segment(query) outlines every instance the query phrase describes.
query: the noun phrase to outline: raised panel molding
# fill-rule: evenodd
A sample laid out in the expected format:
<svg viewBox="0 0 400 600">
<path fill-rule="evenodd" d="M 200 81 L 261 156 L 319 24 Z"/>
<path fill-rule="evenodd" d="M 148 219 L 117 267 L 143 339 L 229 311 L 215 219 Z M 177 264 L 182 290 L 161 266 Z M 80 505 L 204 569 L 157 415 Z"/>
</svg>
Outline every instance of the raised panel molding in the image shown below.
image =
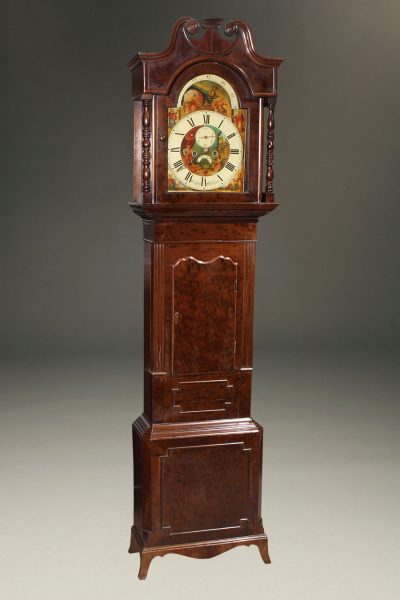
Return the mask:
<svg viewBox="0 0 400 600">
<path fill-rule="evenodd" d="M 196 414 L 201 413 L 225 413 L 228 406 L 232 404 L 232 400 L 234 387 L 227 379 L 217 379 L 215 380 L 183 381 L 178 382 L 177 386 L 172 389 L 172 397 L 173 407 L 177 409 L 180 414 L 193 414 L 195 419 Z"/>
<path fill-rule="evenodd" d="M 167 531 L 170 536 L 186 535 L 203 532 L 222 532 L 228 530 L 240 530 L 246 525 L 250 517 L 249 504 L 252 483 L 251 464 L 252 449 L 246 447 L 244 442 L 230 442 L 217 444 L 205 444 L 190 446 L 180 446 L 168 448 L 167 453 L 159 457 L 160 486 L 159 490 L 160 510 L 160 528 Z M 194 498 L 196 502 L 197 510 L 195 514 L 189 509 Z M 208 469 L 209 459 L 215 467 L 212 472 Z"/>
</svg>

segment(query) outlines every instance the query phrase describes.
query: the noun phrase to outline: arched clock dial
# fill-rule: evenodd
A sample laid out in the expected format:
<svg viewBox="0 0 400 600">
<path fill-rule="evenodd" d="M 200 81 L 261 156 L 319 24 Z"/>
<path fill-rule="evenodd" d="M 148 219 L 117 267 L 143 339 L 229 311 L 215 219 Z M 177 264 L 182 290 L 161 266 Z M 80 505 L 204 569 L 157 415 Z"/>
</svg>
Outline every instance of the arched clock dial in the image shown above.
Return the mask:
<svg viewBox="0 0 400 600">
<path fill-rule="evenodd" d="M 242 167 L 243 159 L 243 146 L 242 137 L 238 129 L 231 119 L 218 112 L 205 110 L 199 110 L 188 114 L 176 122 L 170 132 L 168 142 L 168 162 L 169 168 L 174 177 L 188 190 L 207 191 L 224 188 L 235 178 Z"/>
</svg>

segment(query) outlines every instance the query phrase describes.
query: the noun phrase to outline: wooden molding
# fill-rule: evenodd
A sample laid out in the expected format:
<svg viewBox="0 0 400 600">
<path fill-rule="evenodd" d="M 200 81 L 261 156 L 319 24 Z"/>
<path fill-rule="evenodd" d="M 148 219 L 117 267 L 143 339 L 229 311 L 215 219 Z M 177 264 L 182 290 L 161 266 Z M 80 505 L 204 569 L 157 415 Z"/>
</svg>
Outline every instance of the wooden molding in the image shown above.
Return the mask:
<svg viewBox="0 0 400 600">
<path fill-rule="evenodd" d="M 247 83 L 254 97 L 266 97 L 277 94 L 277 70 L 282 61 L 282 58 L 269 58 L 259 55 L 255 50 L 251 32 L 247 23 L 241 20 L 231 21 L 224 26 L 222 19 L 207 19 L 199 20 L 189 17 L 183 17 L 175 23 L 167 48 L 161 52 L 140 52 L 134 56 L 128 64 L 133 73 L 132 86 L 132 94 L 134 98 L 144 94 L 168 94 L 175 78 L 187 67 L 201 61 L 223 61 L 237 71 Z M 245 69 L 242 65 L 252 66 Z"/>
</svg>

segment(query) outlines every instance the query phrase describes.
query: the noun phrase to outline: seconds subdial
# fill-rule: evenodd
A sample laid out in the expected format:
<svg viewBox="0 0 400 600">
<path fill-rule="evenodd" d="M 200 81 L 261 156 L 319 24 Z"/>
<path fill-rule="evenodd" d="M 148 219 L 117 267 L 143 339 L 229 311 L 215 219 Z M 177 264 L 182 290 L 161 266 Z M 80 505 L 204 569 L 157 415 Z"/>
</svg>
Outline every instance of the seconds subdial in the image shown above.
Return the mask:
<svg viewBox="0 0 400 600">
<path fill-rule="evenodd" d="M 216 133 L 211 127 L 207 126 L 203 126 L 198 129 L 195 135 L 195 139 L 199 146 L 203 148 L 209 148 L 215 144 L 216 140 Z"/>
</svg>

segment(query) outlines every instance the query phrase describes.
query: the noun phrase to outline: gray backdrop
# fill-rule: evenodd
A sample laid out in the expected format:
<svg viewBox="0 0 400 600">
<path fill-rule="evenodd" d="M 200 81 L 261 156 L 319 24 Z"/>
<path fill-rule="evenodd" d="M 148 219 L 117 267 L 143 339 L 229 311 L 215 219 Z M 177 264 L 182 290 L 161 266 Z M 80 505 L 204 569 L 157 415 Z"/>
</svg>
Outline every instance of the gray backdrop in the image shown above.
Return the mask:
<svg viewBox="0 0 400 600">
<path fill-rule="evenodd" d="M 399 428 L 399 289 L 399 196 L 400 0 L 319 0 L 254 2 L 233 0 L 206 5 L 175 2 L 15 0 L 10 3 L 7 94 L 7 144 L 0 145 L 7 177 L 2 177 L 0 235 L 2 328 L 0 336 L 6 359 L 0 365 L 0 468 L 3 483 L 0 498 L 0 560 L 6 567 L 0 586 L 6 600 L 119 600 L 135 598 L 185 600 L 263 598 L 274 600 L 391 600 L 398 597 L 400 541 Z M 137 582 L 138 556 L 127 553 L 132 514 L 132 463 L 130 422 L 142 412 L 142 267 L 143 259 L 141 222 L 127 207 L 131 194 L 131 136 L 130 75 L 125 63 L 138 50 L 163 50 L 174 19 L 188 13 L 198 16 L 242 17 L 250 23 L 258 52 L 283 57 L 277 113 L 275 188 L 281 207 L 260 222 L 255 307 L 256 350 L 251 413 L 265 427 L 262 514 L 270 542 L 272 566 L 264 566 L 255 547 L 235 549 L 207 562 L 171 555 L 153 561 L 147 582 Z"/>
<path fill-rule="evenodd" d="M 252 27 L 256 49 L 262 54 L 285 57 L 280 72 L 275 161 L 275 189 L 281 207 L 260 222 L 256 288 L 255 319 L 256 343 L 265 347 L 327 344 L 392 345 L 399 339 L 399 194 L 400 4 L 398 0 L 278 1 L 260 2 L 220 1 L 206 7 L 181 2 L 88 1 L 16 0 L 9 5 L 7 178 L 2 198 L 1 254 L 5 259 L 3 292 L 4 328 L 1 337 L 6 355 L 47 354 L 75 351 L 130 351 L 142 348 L 142 236 L 140 220 L 130 212 L 132 136 L 129 72 L 125 63 L 138 50 L 161 50 L 166 46 L 172 22 L 184 14 L 245 18 Z"/>
</svg>

